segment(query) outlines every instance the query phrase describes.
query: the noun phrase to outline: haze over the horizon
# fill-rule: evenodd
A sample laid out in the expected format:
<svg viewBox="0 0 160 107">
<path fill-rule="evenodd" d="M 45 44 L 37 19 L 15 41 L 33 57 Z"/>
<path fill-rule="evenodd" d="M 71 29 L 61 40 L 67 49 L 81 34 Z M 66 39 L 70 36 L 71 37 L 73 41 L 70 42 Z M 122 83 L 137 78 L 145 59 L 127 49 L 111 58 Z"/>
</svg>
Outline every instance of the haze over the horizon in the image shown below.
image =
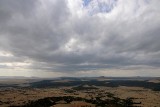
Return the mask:
<svg viewBox="0 0 160 107">
<path fill-rule="evenodd" d="M 27 76 L 48 77 L 71 76 L 145 76 L 160 76 L 160 5 L 160 0 L 0 0 L 0 76 Z"/>
</svg>

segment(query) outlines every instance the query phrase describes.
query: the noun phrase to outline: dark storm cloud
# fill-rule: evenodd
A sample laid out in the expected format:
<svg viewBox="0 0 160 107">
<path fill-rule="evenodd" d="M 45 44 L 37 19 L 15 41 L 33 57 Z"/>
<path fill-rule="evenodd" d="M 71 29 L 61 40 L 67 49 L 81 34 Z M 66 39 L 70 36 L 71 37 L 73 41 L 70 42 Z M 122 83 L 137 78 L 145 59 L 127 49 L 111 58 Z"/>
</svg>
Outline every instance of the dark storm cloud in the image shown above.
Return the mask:
<svg viewBox="0 0 160 107">
<path fill-rule="evenodd" d="M 110 19 L 105 18 L 109 13 L 103 13 L 104 17 L 103 16 L 99 17 L 96 13 L 94 16 L 86 15 L 79 16 L 78 10 L 69 7 L 69 1 L 61 0 L 45 0 L 47 1 L 39 0 L 0 0 L 0 51 L 5 51 L 9 52 L 13 54 L 13 56 L 8 58 L 0 57 L 1 63 L 10 62 L 24 62 L 27 60 L 32 60 L 31 65 L 28 67 L 31 69 L 39 69 L 43 70 L 64 72 L 69 71 L 83 71 L 103 69 L 115 69 L 122 68 L 139 65 L 156 67 L 160 66 L 160 35 L 160 21 L 158 18 L 160 10 L 158 5 L 159 1 L 156 0 L 144 5 L 148 5 L 148 7 L 140 7 L 135 11 L 134 6 L 133 9 L 128 6 L 128 10 L 133 10 L 131 15 L 124 10 L 120 11 L 119 7 L 115 7 L 115 10 L 111 11 L 113 12 L 121 13 L 112 17 Z M 74 11 L 76 15 L 74 15 L 72 11 Z M 121 3 L 122 1 L 117 3 Z"/>
</svg>

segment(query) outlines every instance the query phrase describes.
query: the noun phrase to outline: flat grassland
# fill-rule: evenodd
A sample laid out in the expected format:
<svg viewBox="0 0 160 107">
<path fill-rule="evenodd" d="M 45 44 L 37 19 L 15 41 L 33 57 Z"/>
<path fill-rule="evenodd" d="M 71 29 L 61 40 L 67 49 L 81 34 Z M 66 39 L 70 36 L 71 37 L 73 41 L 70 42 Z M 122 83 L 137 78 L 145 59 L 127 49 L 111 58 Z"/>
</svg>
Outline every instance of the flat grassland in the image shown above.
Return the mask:
<svg viewBox="0 0 160 107">
<path fill-rule="evenodd" d="M 158 78 L 136 78 L 138 77 L 132 78 L 111 78 L 107 77 L 85 78 L 71 78 L 67 77 L 69 78 L 46 79 L 1 79 L 0 82 L 0 107 L 56 107 L 137 107 L 135 106 L 142 107 L 160 107 L 160 79 Z"/>
</svg>

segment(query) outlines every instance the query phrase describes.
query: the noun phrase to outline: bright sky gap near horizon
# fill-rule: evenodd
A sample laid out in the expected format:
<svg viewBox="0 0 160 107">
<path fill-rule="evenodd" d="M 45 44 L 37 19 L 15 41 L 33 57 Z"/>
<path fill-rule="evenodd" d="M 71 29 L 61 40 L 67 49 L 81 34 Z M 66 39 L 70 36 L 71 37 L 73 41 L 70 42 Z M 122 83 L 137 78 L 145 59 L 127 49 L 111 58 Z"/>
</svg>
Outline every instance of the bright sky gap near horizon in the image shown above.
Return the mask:
<svg viewBox="0 0 160 107">
<path fill-rule="evenodd" d="M 77 76 L 160 76 L 160 5 L 160 0 L 0 0 L 0 76 L 25 76 L 29 77 L 33 76 L 42 77 Z"/>
</svg>

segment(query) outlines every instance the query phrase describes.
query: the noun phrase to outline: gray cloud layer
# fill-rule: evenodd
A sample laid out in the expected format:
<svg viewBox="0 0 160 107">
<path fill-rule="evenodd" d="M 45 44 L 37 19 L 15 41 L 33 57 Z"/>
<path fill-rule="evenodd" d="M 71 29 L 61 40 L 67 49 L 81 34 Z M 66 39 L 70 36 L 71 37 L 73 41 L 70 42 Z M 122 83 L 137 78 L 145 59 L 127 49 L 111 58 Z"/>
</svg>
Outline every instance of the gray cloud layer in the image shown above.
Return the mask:
<svg viewBox="0 0 160 107">
<path fill-rule="evenodd" d="M 92 15 L 87 14 L 88 12 L 84 7 L 79 5 L 83 4 L 81 0 L 78 1 L 66 0 L 2 0 L 0 2 L 0 51 L 5 52 L 3 51 L 13 54 L 10 56 L 0 56 L 0 62 L 1 64 L 0 69 L 5 68 L 4 64 L 13 62 L 30 63 L 30 66 L 23 66 L 23 68 L 35 70 L 38 69 L 46 71 L 73 72 L 96 70 L 103 69 L 129 69 L 133 67 L 138 70 L 137 66 L 159 68 L 160 64 L 160 18 L 159 20 L 160 15 L 159 0 L 152 0 L 148 1 L 144 0 L 135 0 L 131 1 L 119 0 L 115 8 L 109 13 L 99 13 Z M 9 67 L 6 64 L 6 69 Z M 80 7 L 75 7 L 77 5 Z"/>
</svg>

